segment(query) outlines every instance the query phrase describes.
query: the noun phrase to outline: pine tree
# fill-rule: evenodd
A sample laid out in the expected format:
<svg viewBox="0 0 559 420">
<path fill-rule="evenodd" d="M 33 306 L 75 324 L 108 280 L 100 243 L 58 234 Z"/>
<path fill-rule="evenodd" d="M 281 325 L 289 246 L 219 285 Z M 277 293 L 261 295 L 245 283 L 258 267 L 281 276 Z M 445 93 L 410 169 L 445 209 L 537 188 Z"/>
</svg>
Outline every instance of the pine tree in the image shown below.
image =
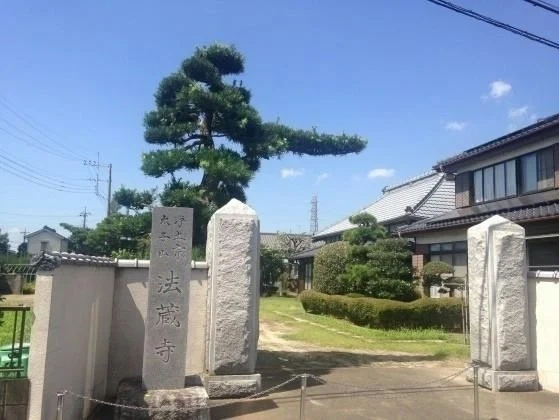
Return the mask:
<svg viewBox="0 0 559 420">
<path fill-rule="evenodd" d="M 232 77 L 242 75 L 244 68 L 244 57 L 234 46 L 216 44 L 207 47 L 197 48 L 192 56 L 184 61 L 179 70 L 162 80 L 155 94 L 155 110 L 147 113 L 144 121 L 145 129 L 144 138 L 149 143 L 158 146 L 156 150 L 143 154 L 142 168 L 145 174 L 154 177 L 170 176 L 170 180 L 165 186 L 161 196 L 161 204 L 168 206 L 193 206 L 195 213 L 194 243 L 199 244 L 205 242 L 205 226 L 212 212 L 233 198 L 246 201 L 245 190 L 260 165 L 261 160 L 279 157 L 287 153 L 302 155 L 341 155 L 360 152 L 366 145 L 366 140 L 354 135 L 335 135 L 320 133 L 315 130 L 299 130 L 277 123 L 263 122 L 257 110 L 250 104 L 251 94 L 241 81 Z M 184 172 L 201 172 L 200 183 L 185 181 L 179 176 Z"/>
</svg>

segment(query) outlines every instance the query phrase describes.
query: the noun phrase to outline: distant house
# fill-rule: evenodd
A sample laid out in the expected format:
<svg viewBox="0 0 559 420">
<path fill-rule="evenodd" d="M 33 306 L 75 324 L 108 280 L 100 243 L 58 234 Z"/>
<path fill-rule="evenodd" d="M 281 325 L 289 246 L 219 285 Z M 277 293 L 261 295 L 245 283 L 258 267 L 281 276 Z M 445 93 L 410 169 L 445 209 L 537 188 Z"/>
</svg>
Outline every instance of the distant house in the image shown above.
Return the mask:
<svg viewBox="0 0 559 420">
<path fill-rule="evenodd" d="M 56 230 L 45 225 L 43 228 L 24 236 L 27 241 L 27 250 L 29 254 L 34 255 L 38 254 L 44 251 L 50 251 L 67 252 L 68 248 L 68 239 L 56 232 Z"/>
<path fill-rule="evenodd" d="M 343 233 L 356 227 L 349 221 L 349 217 L 355 214 L 365 212 L 375 216 L 380 225 L 384 226 L 388 232 L 396 235 L 399 228 L 424 219 L 439 215 L 454 209 L 454 181 L 452 177 L 448 177 L 443 174 L 432 171 L 399 184 L 383 188 L 381 196 L 370 205 L 353 213 L 342 220 L 317 233 L 313 237 L 313 241 L 316 245 L 311 249 L 303 251 L 292 256 L 292 260 L 298 264 L 299 280 L 301 285 L 300 289 L 309 289 L 312 285 L 313 268 L 314 256 L 324 243 L 329 243 L 342 240 Z"/>
<path fill-rule="evenodd" d="M 494 215 L 500 215 L 523 226 L 526 233 L 527 263 L 531 270 L 559 270 L 559 113 L 514 132 L 480 145 L 437 163 L 434 167 L 441 175 L 455 176 L 455 208 L 441 215 L 420 221 L 400 229 L 401 235 L 411 238 L 416 242 L 413 261 L 416 268 L 420 269 L 424 263 L 431 261 L 444 261 L 453 265 L 457 276 L 467 276 L 467 229 Z"/>
</svg>

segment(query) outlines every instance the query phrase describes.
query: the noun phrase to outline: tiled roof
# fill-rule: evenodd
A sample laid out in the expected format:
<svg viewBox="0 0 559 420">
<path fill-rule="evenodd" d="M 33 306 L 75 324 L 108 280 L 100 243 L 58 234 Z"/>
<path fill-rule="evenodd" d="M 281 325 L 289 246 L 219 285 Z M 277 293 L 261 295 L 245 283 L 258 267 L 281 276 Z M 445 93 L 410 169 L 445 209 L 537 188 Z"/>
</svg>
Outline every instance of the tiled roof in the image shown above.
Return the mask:
<svg viewBox="0 0 559 420">
<path fill-rule="evenodd" d="M 441 216 L 422 220 L 401 228 L 400 231 L 404 236 L 411 236 L 419 232 L 465 226 L 473 225 L 481 222 L 494 215 L 499 215 L 513 221 L 518 222 L 559 217 L 559 199 L 551 202 L 546 202 L 513 208 L 507 207 L 505 202 L 503 207 L 484 212 L 472 213 L 465 214 L 461 216 L 456 210 Z"/>
<path fill-rule="evenodd" d="M 33 232 L 26 235 L 25 238 L 29 238 L 35 236 L 40 233 L 47 232 L 61 239 L 67 239 L 67 238 L 60 234 L 56 232 L 56 230 L 45 225 L 44 227 L 38 230 Z"/>
<path fill-rule="evenodd" d="M 289 258 L 293 260 L 314 257 L 317 251 L 325 245 L 325 241 L 318 241 L 313 243 L 311 248 L 302 251 L 294 254 Z"/>
<path fill-rule="evenodd" d="M 118 262 L 114 259 L 105 257 L 98 257 L 72 253 L 62 252 L 44 252 L 33 259 L 32 263 L 43 271 L 50 271 L 62 264 L 83 265 L 93 265 L 112 266 L 116 266 Z"/>
<path fill-rule="evenodd" d="M 374 215 L 381 224 L 407 216 L 414 217 L 429 217 L 446 212 L 454 208 L 454 181 L 446 180 L 441 173 L 430 172 L 422 176 L 417 177 L 395 186 L 385 188 L 383 194 L 374 203 L 355 213 L 365 212 Z M 323 238 L 341 233 L 355 227 L 348 217 L 316 234 L 313 239 Z M 410 211 L 406 212 L 407 207 Z"/>
<path fill-rule="evenodd" d="M 444 167 L 460 161 L 468 159 L 472 157 L 525 138 L 544 130 L 555 126 L 559 126 L 559 113 L 558 113 L 514 132 L 498 138 L 463 152 L 447 159 L 438 162 L 434 167 L 437 170 L 444 170 Z"/>
<path fill-rule="evenodd" d="M 280 236 L 285 233 L 279 232 L 274 233 L 264 232 L 260 232 L 260 242 L 261 246 L 264 246 L 268 248 L 281 248 L 283 245 L 280 240 Z M 308 234 L 289 234 L 289 236 L 296 237 L 310 238 L 311 236 Z"/>
</svg>

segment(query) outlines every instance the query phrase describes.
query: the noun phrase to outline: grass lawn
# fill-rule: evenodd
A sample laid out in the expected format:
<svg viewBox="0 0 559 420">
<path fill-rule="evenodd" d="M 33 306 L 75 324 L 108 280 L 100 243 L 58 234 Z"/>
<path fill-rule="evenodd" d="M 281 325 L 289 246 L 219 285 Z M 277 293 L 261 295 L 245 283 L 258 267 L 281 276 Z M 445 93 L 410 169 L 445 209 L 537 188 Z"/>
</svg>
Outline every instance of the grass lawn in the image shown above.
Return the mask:
<svg viewBox="0 0 559 420">
<path fill-rule="evenodd" d="M 15 312 L 3 312 L 3 316 L 0 320 L 0 346 L 7 344 L 11 344 L 13 335 Z M 31 328 L 33 320 L 33 315 L 31 310 L 26 313 L 26 319 L 24 331 L 24 342 L 29 342 L 31 333 Z M 16 328 L 16 343 L 19 343 L 21 312 L 18 315 L 18 322 Z"/>
<path fill-rule="evenodd" d="M 394 330 L 380 330 L 357 326 L 347 321 L 328 316 L 309 314 L 305 312 L 297 298 L 279 297 L 267 297 L 260 300 L 260 312 L 261 320 L 270 324 L 280 324 L 288 331 L 280 337 L 285 339 L 299 341 L 324 347 L 336 347 L 356 350 L 360 349 L 375 351 L 396 351 L 429 355 L 439 359 L 467 359 L 469 355 L 469 346 L 463 344 L 463 334 L 448 333 L 437 329 L 413 330 L 408 329 Z"/>
</svg>

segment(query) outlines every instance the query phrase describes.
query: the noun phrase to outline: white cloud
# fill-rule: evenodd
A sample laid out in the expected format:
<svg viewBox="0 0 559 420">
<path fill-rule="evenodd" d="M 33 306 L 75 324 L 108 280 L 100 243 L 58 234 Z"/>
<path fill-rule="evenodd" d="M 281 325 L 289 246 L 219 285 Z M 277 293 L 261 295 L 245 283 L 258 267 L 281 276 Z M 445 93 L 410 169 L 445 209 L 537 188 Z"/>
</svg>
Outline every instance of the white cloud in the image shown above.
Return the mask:
<svg viewBox="0 0 559 420">
<path fill-rule="evenodd" d="M 527 115 L 528 111 L 528 106 L 524 106 L 522 107 L 509 109 L 508 116 L 511 120 L 512 119 L 523 117 Z"/>
<path fill-rule="evenodd" d="M 512 86 L 508 83 L 501 80 L 497 80 L 490 83 L 490 89 L 489 94 L 488 96 L 494 99 L 497 99 L 502 97 L 508 94 L 512 90 Z M 483 97 L 487 98 L 487 96 Z"/>
<path fill-rule="evenodd" d="M 455 121 L 451 121 L 447 123 L 446 122 L 445 128 L 446 130 L 453 131 L 461 131 L 465 128 L 467 124 L 466 122 Z"/>
<path fill-rule="evenodd" d="M 382 178 L 386 178 L 390 177 L 394 175 L 395 171 L 394 169 L 381 168 L 377 168 L 372 170 L 368 173 L 368 177 L 369 179 Z"/>
<path fill-rule="evenodd" d="M 302 169 L 286 168 L 282 169 L 281 169 L 280 173 L 282 178 L 288 178 L 302 176 L 304 172 Z"/>
<path fill-rule="evenodd" d="M 329 178 L 329 174 L 325 172 L 317 176 L 316 181 L 317 184 L 321 184 L 320 183 L 328 178 Z"/>
<path fill-rule="evenodd" d="M 530 117 L 530 121 L 533 123 L 537 122 L 538 118 L 537 114 L 532 114 Z"/>
</svg>

